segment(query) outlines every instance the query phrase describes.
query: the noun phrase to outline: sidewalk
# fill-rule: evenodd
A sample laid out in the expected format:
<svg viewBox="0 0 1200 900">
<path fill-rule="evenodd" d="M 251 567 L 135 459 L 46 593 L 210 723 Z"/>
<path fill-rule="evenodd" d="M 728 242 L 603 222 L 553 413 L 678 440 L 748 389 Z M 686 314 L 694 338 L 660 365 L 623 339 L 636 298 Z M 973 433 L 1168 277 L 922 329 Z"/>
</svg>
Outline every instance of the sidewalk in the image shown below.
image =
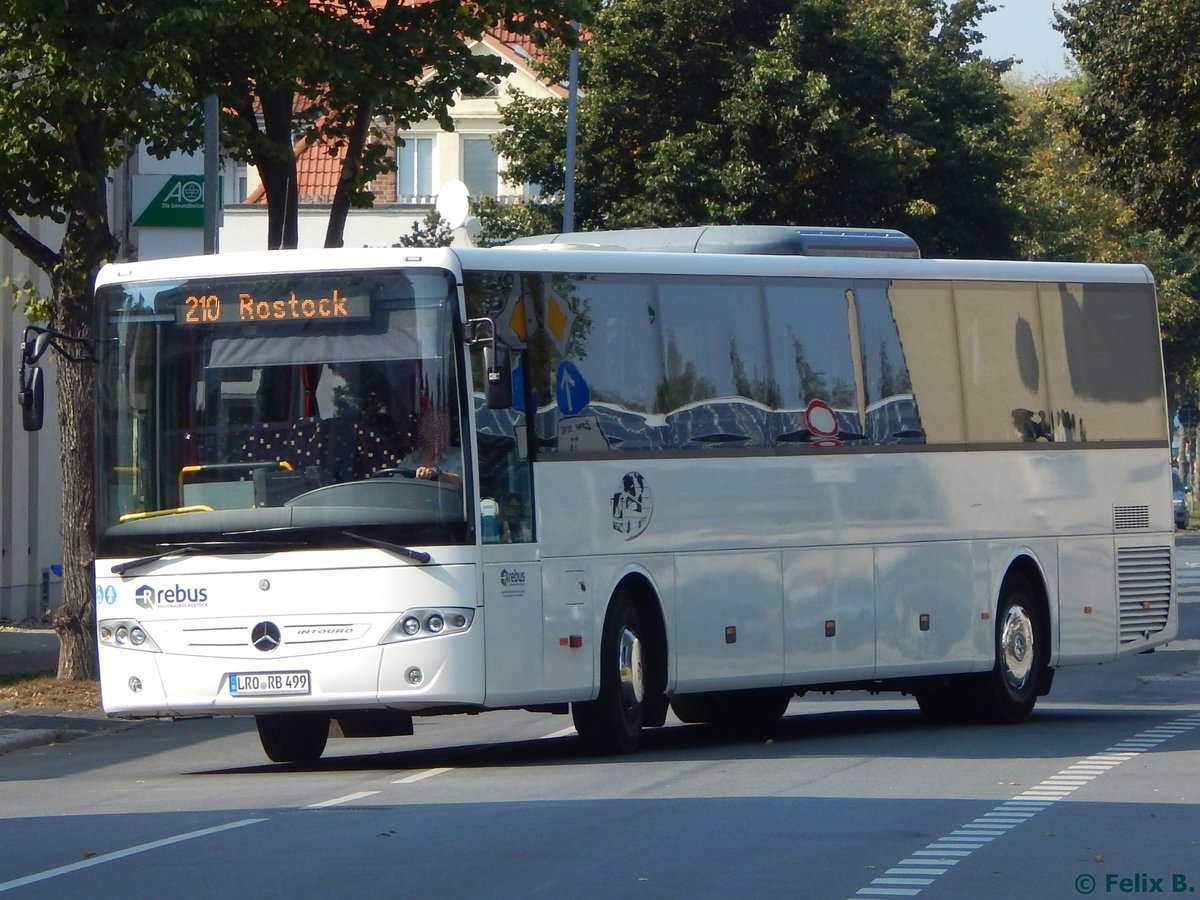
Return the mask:
<svg viewBox="0 0 1200 900">
<path fill-rule="evenodd" d="M 122 731 L 139 723 L 132 721 L 106 719 L 102 712 L 59 711 L 48 709 L 14 711 L 0 706 L 0 757 L 9 752 L 57 743 L 64 743 L 84 736 Z"/>
<path fill-rule="evenodd" d="M 106 719 L 101 710 L 59 710 L 51 708 L 28 708 L 14 711 L 11 703 L 0 702 L 0 756 L 12 751 L 68 741 L 91 734 L 115 732 L 131 727 L 135 722 Z M 57 666 L 59 647 L 58 639 L 53 630 L 2 625 L 0 629 L 0 674 L 23 672 L 54 672 Z"/>
</svg>

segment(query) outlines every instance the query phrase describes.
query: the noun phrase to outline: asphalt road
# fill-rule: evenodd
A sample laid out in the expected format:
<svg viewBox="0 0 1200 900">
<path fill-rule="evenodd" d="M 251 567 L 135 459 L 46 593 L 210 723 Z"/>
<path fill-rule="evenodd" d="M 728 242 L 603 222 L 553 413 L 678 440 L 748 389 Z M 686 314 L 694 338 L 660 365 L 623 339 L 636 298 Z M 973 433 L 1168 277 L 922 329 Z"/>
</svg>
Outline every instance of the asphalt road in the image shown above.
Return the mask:
<svg viewBox="0 0 1200 900">
<path fill-rule="evenodd" d="M 1030 721 L 1020 726 L 934 726 L 925 722 L 910 699 L 848 695 L 798 699 L 778 726 L 755 734 L 676 724 L 650 733 L 642 752 L 614 759 L 583 756 L 565 718 L 516 712 L 419 720 L 413 737 L 332 742 L 325 758 L 310 768 L 266 765 L 251 724 L 237 719 L 164 722 L 0 756 L 0 894 L 16 897 L 320 897 L 356 894 L 391 897 L 606 898 L 1066 897 L 1193 893 L 1200 879 L 1200 549 L 1180 544 L 1181 640 L 1163 649 L 1103 666 L 1064 669 Z"/>
<path fill-rule="evenodd" d="M 651 734 L 644 752 L 616 759 L 582 757 L 562 718 L 513 713 L 431 720 L 408 739 L 334 742 L 329 756 L 310 768 L 266 766 L 252 730 L 238 720 L 151 723 L 120 733 L 0 757 L 0 892 L 19 897 L 302 897 L 366 893 L 371 896 L 474 897 L 949 897 L 1078 897 L 1077 879 L 1144 876 L 1200 884 L 1198 759 L 1200 723 L 1197 682 L 1178 675 L 1195 667 L 1196 651 L 1161 651 L 1097 670 L 1066 672 L 1056 692 L 1024 726 L 930 727 L 909 701 L 796 701 L 788 718 L 765 734 L 735 735 L 704 727 L 675 725 Z"/>
<path fill-rule="evenodd" d="M 57 668 L 59 641 L 54 632 L 47 629 L 20 629 L 4 627 L 0 629 L 0 674 L 23 672 L 51 671 Z"/>
</svg>

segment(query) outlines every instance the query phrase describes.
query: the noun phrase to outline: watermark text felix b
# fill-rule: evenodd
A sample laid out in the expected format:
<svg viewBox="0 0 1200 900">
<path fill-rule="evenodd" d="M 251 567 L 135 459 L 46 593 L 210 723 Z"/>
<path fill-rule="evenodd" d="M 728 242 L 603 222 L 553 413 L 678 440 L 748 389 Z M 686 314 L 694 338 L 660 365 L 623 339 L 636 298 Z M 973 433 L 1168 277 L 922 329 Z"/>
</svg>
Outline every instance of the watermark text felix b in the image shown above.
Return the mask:
<svg viewBox="0 0 1200 900">
<path fill-rule="evenodd" d="M 1195 887 L 1185 874 L 1177 873 L 1155 877 L 1145 873 L 1138 873 L 1131 875 L 1123 875 L 1119 873 L 1107 873 L 1099 879 L 1089 874 L 1079 875 L 1074 882 L 1078 893 L 1086 895 L 1101 892 L 1105 894 L 1186 894 L 1195 893 Z"/>
</svg>

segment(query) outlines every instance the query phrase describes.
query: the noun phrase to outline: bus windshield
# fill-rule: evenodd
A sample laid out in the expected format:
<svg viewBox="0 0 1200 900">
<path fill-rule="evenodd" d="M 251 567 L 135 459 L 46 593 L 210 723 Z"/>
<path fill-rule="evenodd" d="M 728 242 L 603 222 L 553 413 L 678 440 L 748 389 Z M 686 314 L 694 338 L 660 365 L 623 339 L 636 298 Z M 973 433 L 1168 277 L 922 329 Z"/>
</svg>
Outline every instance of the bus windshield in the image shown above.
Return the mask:
<svg viewBox="0 0 1200 900">
<path fill-rule="evenodd" d="M 97 294 L 101 312 L 98 437 L 98 538 L 101 556 L 135 555 L 157 545 L 232 540 L 298 542 L 306 546 L 348 546 L 372 540 L 405 543 L 460 543 L 470 539 L 463 475 L 464 396 L 455 339 L 456 292 L 451 275 L 438 269 L 270 275 L 132 283 L 105 288 Z"/>
</svg>

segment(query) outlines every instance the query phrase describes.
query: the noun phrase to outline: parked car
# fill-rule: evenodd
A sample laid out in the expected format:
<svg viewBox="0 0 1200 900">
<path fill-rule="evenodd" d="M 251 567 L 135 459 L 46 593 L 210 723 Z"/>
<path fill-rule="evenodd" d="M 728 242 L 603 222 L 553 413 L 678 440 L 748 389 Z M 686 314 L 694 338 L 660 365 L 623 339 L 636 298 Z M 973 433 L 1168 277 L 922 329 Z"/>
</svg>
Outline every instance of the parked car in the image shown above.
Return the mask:
<svg viewBox="0 0 1200 900">
<path fill-rule="evenodd" d="M 1189 510 L 1188 493 L 1177 470 L 1172 470 L 1173 494 L 1173 510 L 1175 526 L 1179 528 L 1186 528 L 1189 518 Z"/>
</svg>

